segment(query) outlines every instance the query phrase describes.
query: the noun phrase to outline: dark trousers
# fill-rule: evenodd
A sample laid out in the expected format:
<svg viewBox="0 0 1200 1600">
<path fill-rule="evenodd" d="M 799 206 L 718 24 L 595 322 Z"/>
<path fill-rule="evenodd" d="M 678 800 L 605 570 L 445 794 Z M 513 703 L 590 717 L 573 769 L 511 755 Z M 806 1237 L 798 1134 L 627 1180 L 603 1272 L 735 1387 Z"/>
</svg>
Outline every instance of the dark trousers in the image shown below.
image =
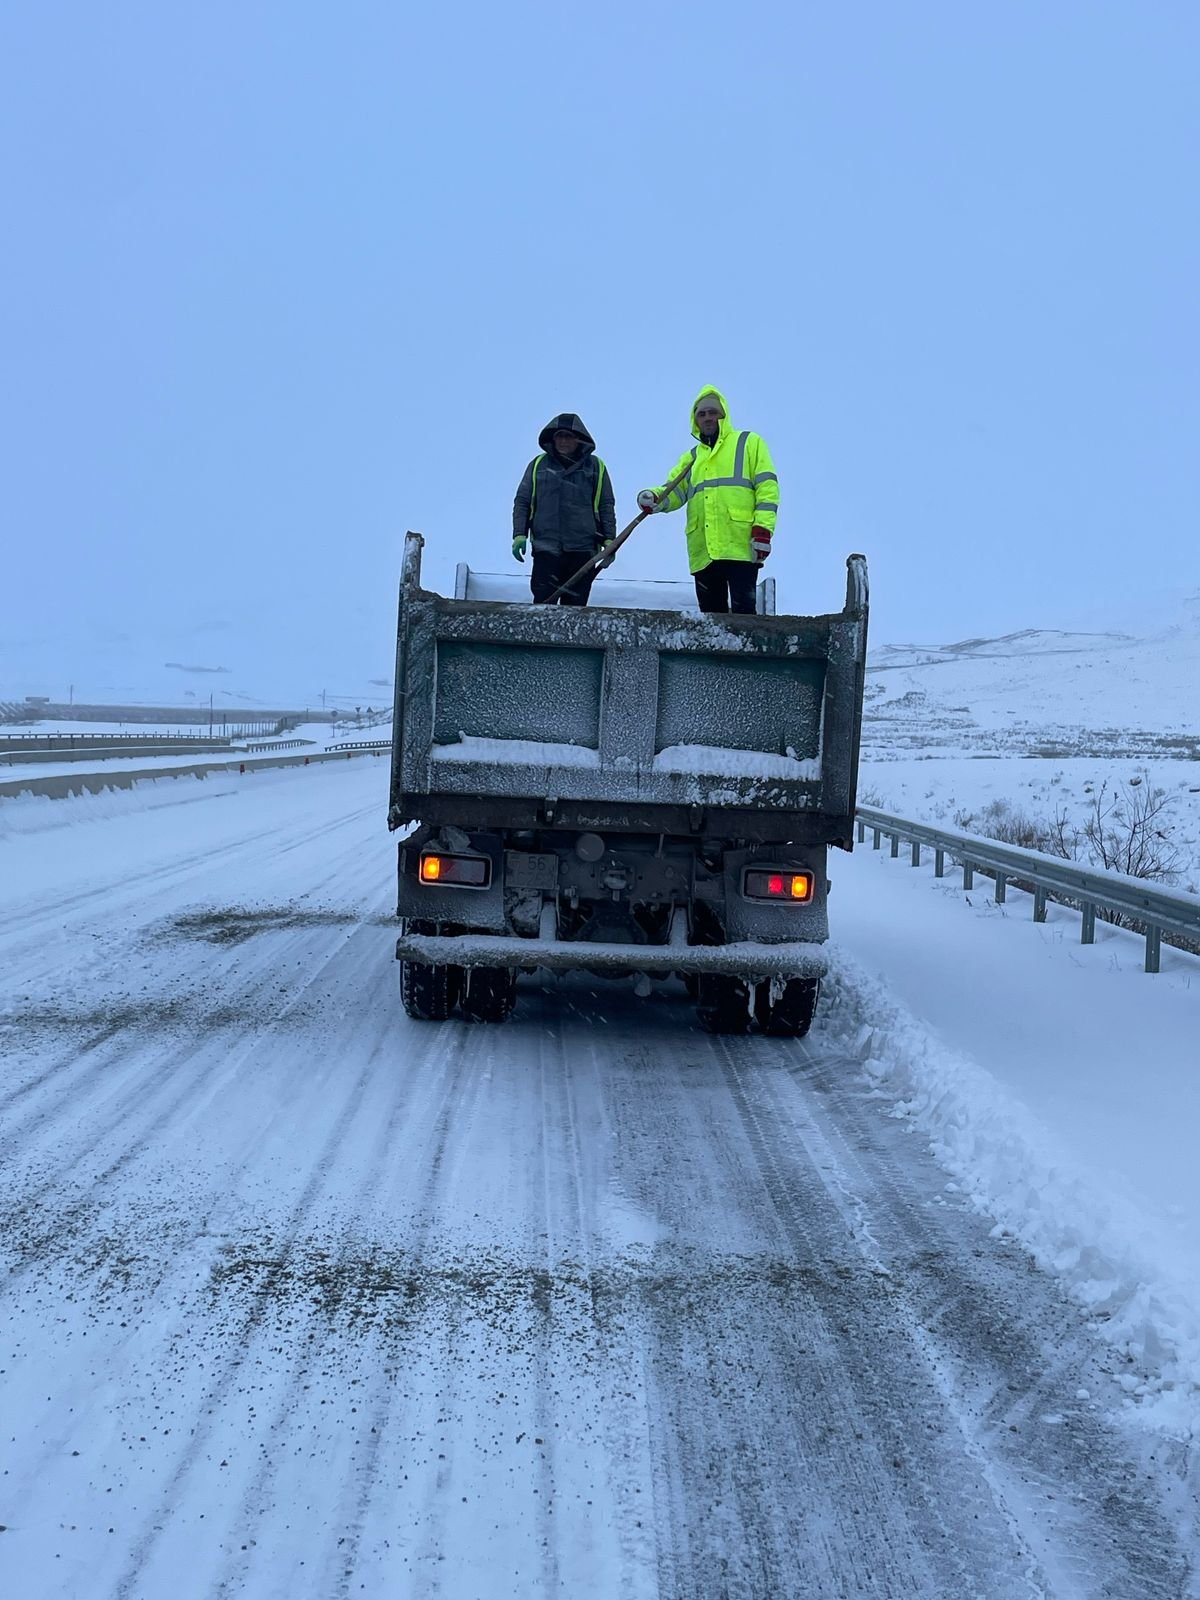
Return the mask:
<svg viewBox="0 0 1200 1600">
<path fill-rule="evenodd" d="M 757 562 L 728 559 L 710 561 L 708 566 L 693 574 L 699 608 L 705 613 L 725 613 L 754 614 L 756 609 L 756 588 L 759 568 Z"/>
<path fill-rule="evenodd" d="M 587 552 L 574 551 L 562 553 L 539 553 L 535 551 L 532 557 L 530 585 L 534 604 L 548 603 L 555 590 L 569 579 L 585 564 L 589 557 Z M 594 569 L 557 597 L 556 603 L 564 605 L 585 606 L 596 574 Z"/>
</svg>

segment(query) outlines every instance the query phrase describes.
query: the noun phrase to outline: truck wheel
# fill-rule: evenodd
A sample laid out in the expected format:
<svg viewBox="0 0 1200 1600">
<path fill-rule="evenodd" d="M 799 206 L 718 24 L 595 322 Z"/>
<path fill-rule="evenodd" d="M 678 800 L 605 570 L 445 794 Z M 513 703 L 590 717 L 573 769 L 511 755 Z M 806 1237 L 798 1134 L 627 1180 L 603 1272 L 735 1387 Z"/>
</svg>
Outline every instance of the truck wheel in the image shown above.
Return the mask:
<svg viewBox="0 0 1200 1600">
<path fill-rule="evenodd" d="M 458 1002 L 463 970 L 455 966 L 423 964 L 402 960 L 400 976 L 402 1001 L 407 1014 L 414 1019 L 428 1021 L 444 1021 L 450 1016 Z"/>
<path fill-rule="evenodd" d="M 460 1003 L 465 1016 L 472 1021 L 488 1023 L 499 1023 L 507 1020 L 516 1005 L 516 972 L 508 968 L 474 967 L 465 972 Z"/>
<path fill-rule="evenodd" d="M 739 978 L 723 975 L 701 974 L 697 980 L 697 1014 L 701 1027 L 706 1031 L 719 1034 L 741 1034 L 747 1031 L 751 1022 L 750 991 L 746 982 Z"/>
<path fill-rule="evenodd" d="M 820 981 L 816 978 L 793 978 L 785 981 L 780 992 L 772 1000 L 772 980 L 763 980 L 756 986 L 755 1011 L 759 1026 L 764 1033 L 775 1037 L 802 1038 L 809 1032 L 819 995 Z"/>
</svg>

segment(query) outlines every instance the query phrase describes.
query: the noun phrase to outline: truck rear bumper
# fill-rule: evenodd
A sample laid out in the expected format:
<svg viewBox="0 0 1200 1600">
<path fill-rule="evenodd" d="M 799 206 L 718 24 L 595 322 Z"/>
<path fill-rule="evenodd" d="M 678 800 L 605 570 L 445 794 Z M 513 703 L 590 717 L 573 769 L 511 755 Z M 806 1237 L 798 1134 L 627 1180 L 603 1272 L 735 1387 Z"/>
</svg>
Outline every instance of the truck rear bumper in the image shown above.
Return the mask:
<svg viewBox="0 0 1200 1600">
<path fill-rule="evenodd" d="M 593 971 L 638 972 L 654 975 L 681 974 L 720 974 L 756 979 L 772 977 L 820 977 L 826 972 L 828 963 L 824 945 L 811 942 L 764 943 L 740 941 L 720 946 L 646 945 L 518 938 L 470 934 L 445 936 L 404 934 L 397 941 L 395 958 L 424 965 L 443 964 L 466 967 L 541 967 L 558 971 L 585 969 Z"/>
</svg>

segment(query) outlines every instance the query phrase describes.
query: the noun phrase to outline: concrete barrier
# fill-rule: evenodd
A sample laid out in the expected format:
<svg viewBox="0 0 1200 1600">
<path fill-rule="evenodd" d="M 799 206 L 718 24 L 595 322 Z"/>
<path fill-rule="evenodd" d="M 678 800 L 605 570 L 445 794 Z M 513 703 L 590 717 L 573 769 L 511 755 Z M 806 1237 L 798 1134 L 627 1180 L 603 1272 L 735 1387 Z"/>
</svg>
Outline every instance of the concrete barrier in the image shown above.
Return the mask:
<svg viewBox="0 0 1200 1600">
<path fill-rule="evenodd" d="M 379 752 L 364 750 L 341 752 L 314 751 L 308 754 L 276 757 L 263 757 L 215 762 L 199 762 L 186 765 L 108 772 L 70 773 L 44 777 L 16 778 L 0 782 L 0 799 L 26 794 L 59 799 L 86 793 L 100 793 L 112 789 L 130 789 L 140 782 L 191 776 L 202 779 L 212 773 L 231 772 L 237 774 L 290 766 L 301 766 L 326 761 L 343 761 L 359 757 L 378 756 Z"/>
<path fill-rule="evenodd" d="M 155 745 L 112 746 L 99 744 L 89 746 L 58 749 L 43 746 L 36 749 L 0 750 L 0 767 L 54 763 L 69 763 L 98 760 L 131 759 L 174 753 L 181 755 L 217 753 L 240 757 L 244 752 L 263 752 L 311 747 L 314 741 L 298 739 L 239 744 L 227 741 L 215 743 L 201 742 L 187 744 L 172 751 L 172 747 Z"/>
</svg>

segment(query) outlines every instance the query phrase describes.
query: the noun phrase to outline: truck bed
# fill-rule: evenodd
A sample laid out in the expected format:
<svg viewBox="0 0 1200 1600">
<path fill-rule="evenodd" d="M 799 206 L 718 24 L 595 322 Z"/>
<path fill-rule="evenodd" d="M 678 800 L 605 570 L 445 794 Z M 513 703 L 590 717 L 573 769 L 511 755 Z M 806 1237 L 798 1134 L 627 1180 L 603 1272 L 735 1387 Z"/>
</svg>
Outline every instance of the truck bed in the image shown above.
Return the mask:
<svg viewBox="0 0 1200 1600">
<path fill-rule="evenodd" d="M 865 561 L 849 557 L 846 609 L 828 616 L 710 616 L 652 609 L 574 608 L 440 597 L 420 588 L 421 535 L 408 534 L 398 617 L 390 826 L 439 821 L 465 828 L 552 826 L 850 844 L 866 646 L 867 600 Z"/>
</svg>

